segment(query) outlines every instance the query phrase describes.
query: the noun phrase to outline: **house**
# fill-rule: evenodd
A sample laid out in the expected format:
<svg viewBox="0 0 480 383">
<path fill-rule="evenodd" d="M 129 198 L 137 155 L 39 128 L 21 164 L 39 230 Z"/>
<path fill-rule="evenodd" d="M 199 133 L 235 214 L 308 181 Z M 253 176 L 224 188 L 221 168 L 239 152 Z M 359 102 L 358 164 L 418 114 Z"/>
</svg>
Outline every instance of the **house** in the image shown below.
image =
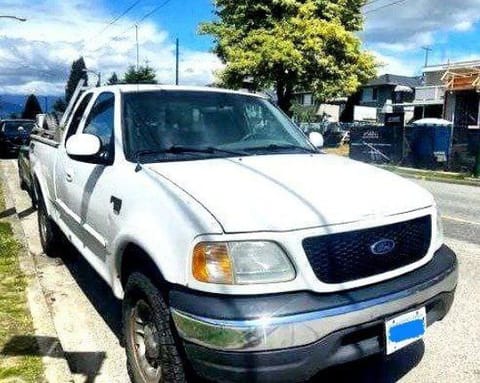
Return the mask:
<svg viewBox="0 0 480 383">
<path fill-rule="evenodd" d="M 306 108 L 310 108 L 314 107 L 316 116 L 318 121 L 338 122 L 341 120 L 341 116 L 345 108 L 345 105 L 347 101 L 347 97 L 341 97 L 330 100 L 327 103 L 317 104 L 314 96 L 312 92 L 308 91 L 300 91 L 295 91 L 294 99 L 297 104 Z"/>
<path fill-rule="evenodd" d="M 446 90 L 444 82 L 442 80 L 445 70 L 437 67 L 425 67 L 423 70 L 423 84 L 415 88 L 415 97 L 412 103 L 404 103 L 403 108 L 414 107 L 414 119 L 417 120 L 424 118 L 444 118 L 445 89 Z"/>
<path fill-rule="evenodd" d="M 405 110 L 402 108 L 394 108 L 394 105 L 401 105 L 405 103 L 409 103 L 413 101 L 415 97 L 415 88 L 422 84 L 422 77 L 417 77 L 403 76 L 391 74 L 384 74 L 371 81 L 366 85 L 362 87 L 359 103 L 359 106 L 368 107 L 373 107 L 377 109 L 378 120 L 383 120 L 383 114 L 395 111 L 403 111 L 411 115 L 405 119 L 408 120 L 413 117 L 413 108 Z"/>
<path fill-rule="evenodd" d="M 346 122 L 365 120 L 369 121 L 382 120 L 385 113 L 394 111 L 394 106 L 398 106 L 395 111 L 405 111 L 409 117 L 407 115 L 407 121 L 413 117 L 414 107 L 408 107 L 404 110 L 403 105 L 406 104 L 410 105 L 414 100 L 415 96 L 415 88 L 422 85 L 422 77 L 413 77 L 390 74 L 384 74 L 371 81 L 360 89 L 356 94 L 347 99 L 343 98 L 335 100 L 324 105 L 319 105 L 318 115 L 324 115 L 323 111 L 328 111 L 327 114 L 333 116 L 338 116 L 339 120 Z M 311 92 L 305 91 L 300 91 L 295 94 L 296 101 L 301 105 L 306 107 L 315 105 L 315 101 Z"/>
</svg>

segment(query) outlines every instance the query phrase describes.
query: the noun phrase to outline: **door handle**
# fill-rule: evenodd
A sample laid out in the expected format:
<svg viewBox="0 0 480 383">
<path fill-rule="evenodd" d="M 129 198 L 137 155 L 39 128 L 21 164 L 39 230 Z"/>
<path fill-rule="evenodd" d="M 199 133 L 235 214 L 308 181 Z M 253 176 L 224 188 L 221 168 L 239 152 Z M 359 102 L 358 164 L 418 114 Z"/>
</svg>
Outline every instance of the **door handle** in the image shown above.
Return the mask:
<svg viewBox="0 0 480 383">
<path fill-rule="evenodd" d="M 73 181 L 73 177 L 71 173 L 67 171 L 66 170 L 65 177 L 67 182 L 71 182 Z"/>
</svg>

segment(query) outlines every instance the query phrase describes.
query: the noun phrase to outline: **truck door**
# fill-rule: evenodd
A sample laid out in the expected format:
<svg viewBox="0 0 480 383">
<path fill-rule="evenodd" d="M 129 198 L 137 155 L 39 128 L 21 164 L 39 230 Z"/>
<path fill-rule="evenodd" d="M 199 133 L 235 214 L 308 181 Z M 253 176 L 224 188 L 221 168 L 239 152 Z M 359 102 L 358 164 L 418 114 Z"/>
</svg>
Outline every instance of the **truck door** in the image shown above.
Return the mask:
<svg viewBox="0 0 480 383">
<path fill-rule="evenodd" d="M 71 230 L 77 229 L 70 206 L 72 206 L 73 201 L 70 200 L 71 195 L 70 190 L 72 186 L 71 179 L 72 167 L 71 158 L 66 154 L 65 144 L 58 146 L 57 158 L 55 162 L 54 182 L 55 184 L 55 200 L 59 209 L 60 217 Z M 64 144 L 68 139 L 68 138 L 77 132 L 80 125 L 86 117 L 85 112 L 92 98 L 92 93 L 87 93 L 80 100 L 67 127 L 67 130 L 63 139 Z"/>
<path fill-rule="evenodd" d="M 101 142 L 101 150 L 98 158 L 86 162 L 73 159 L 67 156 L 65 163 L 67 187 L 66 191 L 71 224 L 74 233 L 101 261 L 105 261 L 109 239 L 109 231 L 108 216 L 111 196 L 113 188 L 113 169 L 112 165 L 114 160 L 114 133 L 115 95 L 110 92 L 103 92 L 98 95 L 82 120 L 77 133 L 87 133 L 97 136 Z"/>
</svg>

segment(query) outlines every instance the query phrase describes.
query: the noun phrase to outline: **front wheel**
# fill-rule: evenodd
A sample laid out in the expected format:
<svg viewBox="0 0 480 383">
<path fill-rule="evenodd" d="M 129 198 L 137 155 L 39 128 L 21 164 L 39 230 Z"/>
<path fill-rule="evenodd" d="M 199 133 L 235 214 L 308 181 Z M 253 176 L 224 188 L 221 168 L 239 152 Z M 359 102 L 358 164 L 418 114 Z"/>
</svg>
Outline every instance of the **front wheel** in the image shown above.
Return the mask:
<svg viewBox="0 0 480 383">
<path fill-rule="evenodd" d="M 127 366 L 130 377 L 133 383 L 177 383 L 186 382 L 185 372 L 180 353 L 177 347 L 172 328 L 172 323 L 169 310 L 159 290 L 148 277 L 135 271 L 129 277 L 126 285 L 123 306 L 123 323 L 124 341 L 127 357 Z"/>
</svg>

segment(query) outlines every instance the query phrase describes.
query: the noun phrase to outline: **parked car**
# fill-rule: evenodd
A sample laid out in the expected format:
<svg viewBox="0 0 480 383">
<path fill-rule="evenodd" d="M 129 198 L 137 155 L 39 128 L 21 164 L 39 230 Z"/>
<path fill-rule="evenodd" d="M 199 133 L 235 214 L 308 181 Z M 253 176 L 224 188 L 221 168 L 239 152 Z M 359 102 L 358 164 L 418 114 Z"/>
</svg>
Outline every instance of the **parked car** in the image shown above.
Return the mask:
<svg viewBox="0 0 480 383">
<path fill-rule="evenodd" d="M 4 155 L 13 154 L 17 153 L 21 145 L 28 143 L 29 137 L 34 125 L 34 121 L 30 120 L 3 120 L 0 124 L 0 154 Z"/>
<path fill-rule="evenodd" d="M 18 155 L 18 168 L 20 184 L 20 188 L 28 193 L 32 201 L 32 205 L 36 207 L 36 200 L 34 192 L 32 176 L 31 167 L 30 169 L 29 149 L 30 149 L 28 145 L 22 145 L 19 150 Z"/>
<path fill-rule="evenodd" d="M 60 142 L 33 134 L 30 149 L 33 179 L 38 200 L 38 224 L 43 251 L 51 255 L 61 231 L 123 301 L 124 343 L 132 382 L 184 381 L 188 365 L 199 375 L 215 381 L 304 381 L 323 368 L 380 353 L 389 355 L 422 338 L 428 326 L 444 318 L 452 305 L 458 276 L 456 255 L 443 244 L 441 221 L 433 196 L 416 184 L 381 169 L 322 152 L 318 148 L 323 140 L 319 133 L 312 133 L 310 141 L 283 113 L 261 96 L 212 88 L 138 85 L 123 85 L 88 89 L 75 104 L 71 115 L 66 117 L 66 131 Z"/>
</svg>

